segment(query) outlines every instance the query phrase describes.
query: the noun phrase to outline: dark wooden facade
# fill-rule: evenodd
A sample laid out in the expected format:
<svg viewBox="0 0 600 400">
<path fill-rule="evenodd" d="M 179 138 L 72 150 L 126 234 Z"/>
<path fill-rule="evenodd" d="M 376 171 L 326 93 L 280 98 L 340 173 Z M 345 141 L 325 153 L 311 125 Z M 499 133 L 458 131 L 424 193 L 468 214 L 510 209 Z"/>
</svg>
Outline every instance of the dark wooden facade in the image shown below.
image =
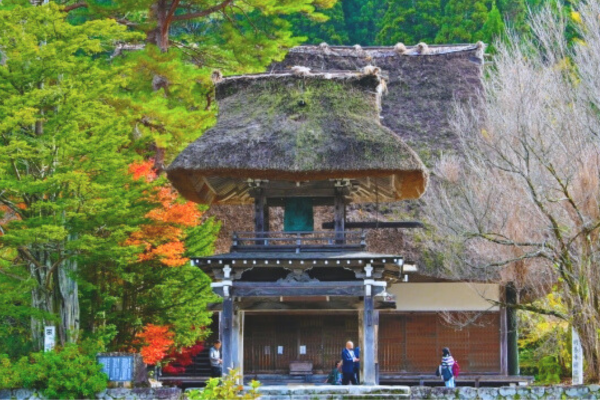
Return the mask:
<svg viewBox="0 0 600 400">
<path fill-rule="evenodd" d="M 340 359 L 341 350 L 347 340 L 351 340 L 358 344 L 358 319 L 356 313 L 314 314 L 270 314 L 246 315 L 245 325 L 244 352 L 244 367 L 246 373 L 255 374 L 277 373 L 282 374 L 288 374 L 290 361 L 312 361 L 314 373 L 328 373 L 335 361 Z M 306 354 L 300 354 L 300 346 L 306 346 Z M 283 346 L 282 354 L 278 354 L 278 346 Z"/>
<path fill-rule="evenodd" d="M 392 312 L 380 314 L 378 342 L 378 372 L 385 374 L 432 374 L 439 362 L 442 347 L 449 347 L 460 364 L 463 373 L 480 374 L 502 374 L 501 349 L 501 312 L 491 312 L 478 316 L 476 322 L 460 328 L 447 322 L 443 315 L 438 313 L 403 313 Z M 314 373 L 327 373 L 338 358 L 347 339 L 358 343 L 358 319 L 356 313 L 337 312 L 328 314 L 245 314 L 244 361 L 245 372 L 249 374 L 287 374 L 291 360 L 312 361 Z M 299 354 L 300 346 L 306 346 L 306 354 Z M 279 345 L 282 351 L 278 354 Z"/>
</svg>

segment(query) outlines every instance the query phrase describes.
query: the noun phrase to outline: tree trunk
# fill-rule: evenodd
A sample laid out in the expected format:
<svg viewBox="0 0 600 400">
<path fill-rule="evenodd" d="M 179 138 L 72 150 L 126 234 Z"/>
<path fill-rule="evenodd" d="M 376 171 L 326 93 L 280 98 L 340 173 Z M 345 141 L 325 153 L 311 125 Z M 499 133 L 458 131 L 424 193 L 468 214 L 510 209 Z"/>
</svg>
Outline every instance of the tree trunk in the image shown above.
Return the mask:
<svg viewBox="0 0 600 400">
<path fill-rule="evenodd" d="M 74 276 L 77 271 L 77 262 L 74 260 L 66 260 L 56 273 L 58 283 L 56 292 L 59 303 L 60 324 L 59 329 L 61 344 L 77 342 L 79 335 L 80 322 L 79 324 L 80 312 L 78 294 L 78 284 Z"/>
<path fill-rule="evenodd" d="M 31 317 L 31 330 L 34 349 L 39 351 L 44 349 L 44 327 L 48 325 L 55 326 L 57 331 L 57 343 L 63 346 L 67 343 L 73 343 L 77 341 L 79 333 L 79 313 L 78 285 L 74 276 L 77 271 L 77 263 L 73 260 L 65 260 L 53 270 L 50 254 L 44 251 L 30 251 L 31 255 L 35 258 L 36 262 L 29 262 L 30 275 L 36 280 L 36 287 L 32 289 L 32 307 L 40 311 L 40 315 Z M 58 318 L 51 318 L 53 316 Z"/>
<path fill-rule="evenodd" d="M 592 383 L 598 383 L 600 380 L 600 340 L 598 331 L 596 329 L 598 322 L 589 320 L 592 318 L 591 313 L 598 313 L 595 309 L 591 310 L 583 308 L 578 308 L 579 312 L 574 315 L 573 325 L 580 337 L 584 358 L 584 364 L 586 369 L 585 374 L 585 381 Z"/>
<path fill-rule="evenodd" d="M 38 284 L 35 288 L 32 289 L 32 307 L 42 312 L 41 314 L 52 315 L 53 296 L 51 292 Z M 44 349 L 44 328 L 46 325 L 50 325 L 54 326 L 54 321 L 49 321 L 46 319 L 33 316 L 31 318 L 31 328 L 33 345 L 34 351 L 40 351 Z"/>
<path fill-rule="evenodd" d="M 156 20 L 156 28 L 149 32 L 146 39 L 149 43 L 153 43 L 160 48 L 162 52 L 167 52 L 169 47 L 169 32 L 170 22 L 168 19 L 168 8 L 165 0 L 158 0 L 150 7 L 150 18 Z"/>
</svg>

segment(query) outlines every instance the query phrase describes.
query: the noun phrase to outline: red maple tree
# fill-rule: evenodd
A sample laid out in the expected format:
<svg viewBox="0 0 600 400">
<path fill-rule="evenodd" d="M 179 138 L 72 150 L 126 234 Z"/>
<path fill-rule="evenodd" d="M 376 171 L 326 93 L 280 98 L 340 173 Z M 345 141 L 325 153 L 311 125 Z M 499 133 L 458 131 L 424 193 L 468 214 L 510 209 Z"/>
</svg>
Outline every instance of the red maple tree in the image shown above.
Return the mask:
<svg viewBox="0 0 600 400">
<path fill-rule="evenodd" d="M 194 345 L 189 347 L 184 348 L 180 351 L 174 351 L 169 354 L 168 359 L 171 360 L 168 364 L 163 367 L 163 372 L 171 374 L 180 374 L 185 372 L 187 367 L 193 363 L 193 357 L 197 356 L 204 348 L 204 342 L 198 342 Z"/>
<path fill-rule="evenodd" d="M 181 266 L 190 261 L 184 256 L 185 250 L 184 241 L 185 235 L 185 229 L 199 224 L 203 214 L 194 203 L 188 201 L 184 202 L 180 200 L 178 193 L 170 186 L 162 186 L 150 195 L 152 201 L 156 202 L 160 205 L 145 215 L 152 223 L 141 226 L 139 230 L 133 233 L 125 243 L 127 245 L 141 246 L 143 250 L 138 257 L 139 262 L 157 260 L 162 264 L 171 267 Z M 129 171 L 137 179 L 145 179 L 150 182 L 158 178 L 153 167 L 153 159 L 144 162 L 131 164 Z"/>
<path fill-rule="evenodd" d="M 135 336 L 143 346 L 140 351 L 141 354 L 145 363 L 151 365 L 155 365 L 161 361 L 173 350 L 172 347 L 174 343 L 173 338 L 175 334 L 170 331 L 170 327 L 151 324 L 147 324 L 142 331 Z"/>
</svg>

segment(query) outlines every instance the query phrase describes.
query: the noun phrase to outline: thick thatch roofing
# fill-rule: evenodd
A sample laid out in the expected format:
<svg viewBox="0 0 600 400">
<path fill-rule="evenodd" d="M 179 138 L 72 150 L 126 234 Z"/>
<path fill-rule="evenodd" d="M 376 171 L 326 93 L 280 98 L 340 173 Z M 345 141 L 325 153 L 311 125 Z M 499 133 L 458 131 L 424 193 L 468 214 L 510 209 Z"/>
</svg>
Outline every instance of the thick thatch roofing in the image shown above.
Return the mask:
<svg viewBox="0 0 600 400">
<path fill-rule="evenodd" d="M 248 180 L 289 181 L 294 182 L 350 179 L 354 188 L 350 194 L 353 201 L 373 201 L 375 195 L 382 202 L 420 197 L 426 188 L 428 175 L 418 156 L 391 130 L 381 125 L 379 116 L 380 98 L 384 83 L 376 68 L 367 68 L 362 72 L 332 72 L 310 73 L 307 69 L 297 68 L 292 72 L 226 78 L 216 85 L 216 93 L 220 111 L 217 124 L 184 150 L 167 169 L 168 177 L 183 196 L 193 201 L 205 203 L 240 204 L 251 202 Z"/>
<path fill-rule="evenodd" d="M 386 47 L 334 46 L 301 46 L 291 49 L 285 59 L 268 67 L 270 72 L 289 71 L 292 66 L 301 65 L 314 70 L 359 70 L 367 65 L 378 66 L 386 76 L 388 93 L 382 98 L 381 122 L 401 137 L 409 146 L 415 150 L 427 166 L 432 157 L 441 152 L 451 152 L 459 150 L 459 141 L 450 126 L 450 117 L 454 109 L 455 101 L 463 102 L 478 96 L 482 88 L 482 72 L 484 64 L 484 43 L 473 44 L 404 46 L 400 44 Z"/>
</svg>

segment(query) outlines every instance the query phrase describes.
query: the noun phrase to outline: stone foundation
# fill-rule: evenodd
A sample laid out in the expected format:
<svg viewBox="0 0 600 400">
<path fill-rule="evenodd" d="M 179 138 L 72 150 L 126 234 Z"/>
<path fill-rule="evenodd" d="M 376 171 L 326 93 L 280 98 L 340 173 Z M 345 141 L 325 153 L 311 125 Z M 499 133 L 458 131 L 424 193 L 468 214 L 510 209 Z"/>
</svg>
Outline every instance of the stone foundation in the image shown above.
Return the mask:
<svg viewBox="0 0 600 400">
<path fill-rule="evenodd" d="M 470 387 L 447 388 L 443 387 L 427 387 L 423 386 L 411 387 L 411 399 L 444 399 L 477 400 L 530 400 L 573 399 L 600 400 L 600 385 L 563 386 L 557 385 L 552 386 L 516 386 L 494 387 L 482 387 L 478 388 Z"/>
<path fill-rule="evenodd" d="M 264 386 L 259 389 L 262 394 L 261 400 L 334 400 L 367 399 L 416 399 L 481 400 L 530 400 L 573 399 L 600 400 L 600 385 L 562 386 L 535 386 L 485 387 L 476 388 L 472 387 L 463 387 L 455 388 L 416 386 L 410 388 L 410 395 L 406 386 L 319 386 L 307 385 L 305 386 Z M 96 395 L 97 400 L 149 400 L 153 399 L 168 400 L 186 400 L 184 393 L 179 388 L 138 388 L 130 389 L 119 388 L 108 389 Z M 0 400 L 43 400 L 42 396 L 35 391 L 24 389 L 16 390 L 0 390 Z"/>
<path fill-rule="evenodd" d="M 131 389 L 123 388 L 106 389 L 96 395 L 96 399 L 101 400 L 150 400 L 154 399 L 165 400 L 178 400 L 183 399 L 182 390 L 178 388 L 135 388 Z M 38 391 L 23 389 L 15 390 L 0 390 L 0 400 L 44 400 L 44 398 Z"/>
</svg>

